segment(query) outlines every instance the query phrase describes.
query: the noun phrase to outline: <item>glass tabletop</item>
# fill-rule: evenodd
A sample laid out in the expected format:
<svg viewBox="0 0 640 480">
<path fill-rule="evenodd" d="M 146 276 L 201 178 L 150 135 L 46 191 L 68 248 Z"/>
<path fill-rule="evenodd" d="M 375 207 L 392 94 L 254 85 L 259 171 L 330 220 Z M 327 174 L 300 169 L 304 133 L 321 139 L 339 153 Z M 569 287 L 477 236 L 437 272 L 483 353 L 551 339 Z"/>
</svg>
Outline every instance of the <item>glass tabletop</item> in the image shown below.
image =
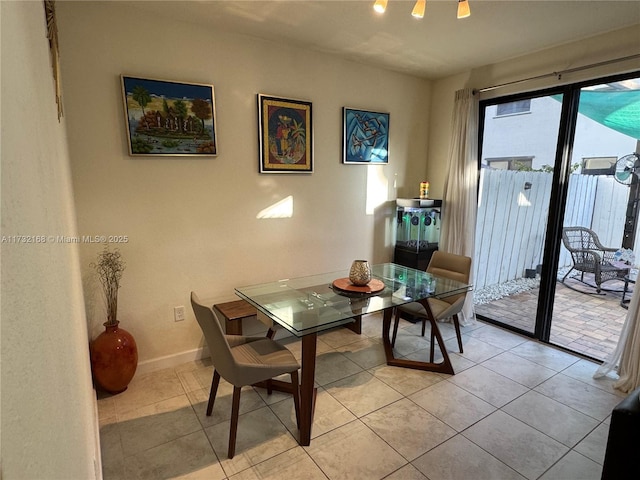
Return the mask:
<svg viewBox="0 0 640 480">
<path fill-rule="evenodd" d="M 236 288 L 236 293 L 293 334 L 299 337 L 351 322 L 354 316 L 372 313 L 403 304 L 431 297 L 440 298 L 465 292 L 471 289 L 470 285 L 410 268 L 391 263 L 372 265 L 372 278 L 380 281 L 381 290 L 374 293 L 353 293 L 334 286 L 334 281 L 348 277 L 348 270 L 296 278 Z"/>
</svg>

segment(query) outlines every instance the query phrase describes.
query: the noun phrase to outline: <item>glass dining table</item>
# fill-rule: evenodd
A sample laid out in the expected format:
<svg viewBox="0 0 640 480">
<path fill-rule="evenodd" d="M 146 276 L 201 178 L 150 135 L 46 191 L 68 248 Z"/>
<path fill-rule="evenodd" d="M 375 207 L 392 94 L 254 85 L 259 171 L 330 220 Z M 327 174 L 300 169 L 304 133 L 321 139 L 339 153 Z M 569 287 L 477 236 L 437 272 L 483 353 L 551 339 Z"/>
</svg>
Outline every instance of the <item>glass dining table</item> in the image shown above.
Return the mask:
<svg viewBox="0 0 640 480">
<path fill-rule="evenodd" d="M 295 336 L 301 338 L 302 348 L 300 396 L 300 445 L 310 445 L 316 390 L 314 385 L 315 377 L 316 343 L 318 333 L 339 326 L 344 326 L 360 334 L 362 315 L 383 311 L 382 336 L 387 365 L 455 374 L 438 325 L 429 308 L 427 298 L 441 298 L 471 290 L 471 285 L 392 263 L 372 265 L 372 279 L 366 287 L 357 288 L 348 282 L 348 270 L 288 279 L 236 288 L 235 293 Z M 416 301 L 425 306 L 433 335 L 438 344 L 443 360 L 438 363 L 396 358 L 390 338 L 390 329 L 394 307 Z"/>
</svg>

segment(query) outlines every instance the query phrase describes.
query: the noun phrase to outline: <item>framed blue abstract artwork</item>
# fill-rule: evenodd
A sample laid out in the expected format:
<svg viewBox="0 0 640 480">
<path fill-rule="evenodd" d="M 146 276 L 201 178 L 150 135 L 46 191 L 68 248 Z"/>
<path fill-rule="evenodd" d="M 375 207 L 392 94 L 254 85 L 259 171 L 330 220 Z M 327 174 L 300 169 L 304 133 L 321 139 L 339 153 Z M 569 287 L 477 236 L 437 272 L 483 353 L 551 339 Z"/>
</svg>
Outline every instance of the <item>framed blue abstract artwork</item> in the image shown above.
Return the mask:
<svg viewBox="0 0 640 480">
<path fill-rule="evenodd" d="M 343 107 L 343 164 L 387 164 L 389 149 L 389 113 L 384 113 L 361 110 Z"/>
</svg>

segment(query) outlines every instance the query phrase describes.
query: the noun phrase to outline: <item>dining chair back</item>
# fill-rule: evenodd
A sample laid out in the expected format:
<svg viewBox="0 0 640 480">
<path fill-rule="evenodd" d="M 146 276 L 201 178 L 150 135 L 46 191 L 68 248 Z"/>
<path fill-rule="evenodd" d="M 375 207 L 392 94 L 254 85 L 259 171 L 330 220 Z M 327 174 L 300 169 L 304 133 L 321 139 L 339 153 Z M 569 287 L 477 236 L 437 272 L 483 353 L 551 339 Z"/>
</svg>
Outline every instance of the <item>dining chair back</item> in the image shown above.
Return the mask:
<svg viewBox="0 0 640 480">
<path fill-rule="evenodd" d="M 471 267 L 471 258 L 466 256 L 459 255 L 441 251 L 435 251 L 426 270 L 429 273 L 467 284 L 469 283 Z M 464 292 L 459 294 L 448 296 L 441 299 L 452 306 L 455 305 L 464 304 L 468 292 Z M 462 310 L 461 306 L 458 313 Z"/>
<path fill-rule="evenodd" d="M 435 250 L 425 272 L 435 275 L 468 284 L 471 270 L 471 258 L 466 256 Z M 436 320 L 452 319 L 456 333 L 460 353 L 463 353 L 463 349 L 459 319 L 459 315 L 463 309 L 466 298 L 467 292 L 440 298 L 429 298 L 427 301 L 432 314 Z M 421 303 L 413 302 L 396 308 L 392 344 L 395 344 L 400 315 L 404 312 L 414 317 L 422 318 L 422 335 L 424 337 L 428 315 L 425 308 Z M 431 336 L 433 356 L 433 331 Z"/>
<path fill-rule="evenodd" d="M 191 302 L 194 313 L 206 340 L 214 368 L 210 394 L 206 413 L 209 417 L 212 412 L 219 383 L 221 377 L 234 386 L 228 453 L 229 459 L 234 457 L 239 411 L 241 387 L 269 381 L 275 377 L 287 373 L 291 375 L 291 382 L 285 390 L 293 395 L 296 418 L 299 424 L 299 389 L 298 370 L 300 366 L 290 350 L 269 338 L 234 335 L 225 335 L 221 323 L 213 309 L 203 304 L 194 292 L 191 292 Z"/>
</svg>

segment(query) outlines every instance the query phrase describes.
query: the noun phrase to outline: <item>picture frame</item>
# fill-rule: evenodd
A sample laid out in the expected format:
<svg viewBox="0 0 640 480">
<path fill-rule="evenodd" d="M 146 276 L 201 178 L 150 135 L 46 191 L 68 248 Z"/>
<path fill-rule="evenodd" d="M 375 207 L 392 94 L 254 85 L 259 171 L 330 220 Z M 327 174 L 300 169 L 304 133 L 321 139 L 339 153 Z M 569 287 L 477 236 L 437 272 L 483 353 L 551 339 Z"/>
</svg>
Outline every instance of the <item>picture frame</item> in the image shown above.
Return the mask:
<svg viewBox="0 0 640 480">
<path fill-rule="evenodd" d="M 258 94 L 260 162 L 259 169 L 260 173 L 313 173 L 313 139 L 312 116 L 312 103 L 308 101 L 289 99 L 262 94 Z"/>
<path fill-rule="evenodd" d="M 218 152 L 217 124 L 214 89 L 213 85 L 172 81 L 121 75 L 121 81 L 129 155 L 144 157 L 171 156 L 198 157 L 216 156 Z"/>
<path fill-rule="evenodd" d="M 386 113 L 343 107 L 343 163 L 364 165 L 377 164 L 387 164 L 389 151 L 389 124 L 390 114 Z"/>
</svg>

